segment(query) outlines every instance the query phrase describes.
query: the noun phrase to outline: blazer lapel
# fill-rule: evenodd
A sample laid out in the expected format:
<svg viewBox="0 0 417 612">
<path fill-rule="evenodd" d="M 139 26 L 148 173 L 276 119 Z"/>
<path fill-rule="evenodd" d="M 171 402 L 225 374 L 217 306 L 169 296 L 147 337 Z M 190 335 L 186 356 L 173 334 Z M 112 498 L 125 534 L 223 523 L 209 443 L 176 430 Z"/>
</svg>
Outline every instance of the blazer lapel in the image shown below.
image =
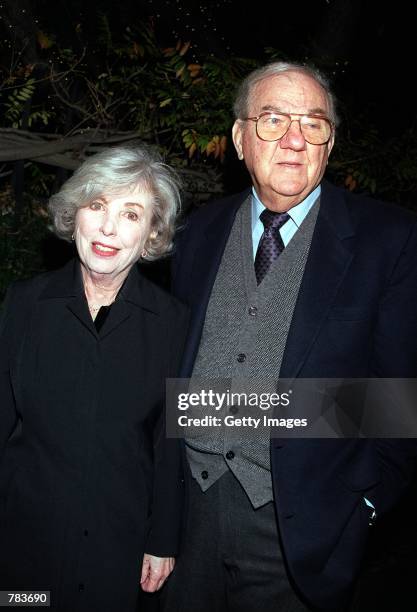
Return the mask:
<svg viewBox="0 0 417 612">
<path fill-rule="evenodd" d="M 249 195 L 250 191 L 246 191 L 233 198 L 225 207 L 220 209 L 217 215 L 206 228 L 202 240 L 195 249 L 191 266 L 191 274 L 187 278 L 183 277 L 183 280 L 186 284 L 188 292 L 188 303 L 191 308 L 191 316 L 190 329 L 180 375 L 184 377 L 191 375 L 198 349 L 204 324 L 207 307 L 226 244 L 232 228 L 237 211 Z"/>
<path fill-rule="evenodd" d="M 52 299 L 56 300 L 60 299 L 83 326 L 97 338 L 98 334 L 88 308 L 82 281 L 79 259 L 74 258 L 61 269 L 53 273 L 40 296 L 41 300 Z M 116 328 L 131 316 L 133 308 L 138 307 L 158 314 L 159 310 L 152 288 L 140 274 L 137 266 L 134 265 L 127 278 L 118 298 L 113 305 L 99 335 L 101 339 L 113 332 Z"/>
<path fill-rule="evenodd" d="M 319 213 L 305 270 L 287 341 L 280 373 L 280 378 L 292 378 L 298 375 L 343 280 L 354 255 L 354 231 L 346 204 L 341 192 L 324 182 L 322 189 Z"/>
<path fill-rule="evenodd" d="M 95 336 L 97 336 L 97 332 L 93 322 L 92 318 L 88 309 L 87 301 L 83 295 L 78 295 L 69 300 L 66 306 L 85 328 L 91 333 Z"/>
<path fill-rule="evenodd" d="M 40 295 L 40 300 L 61 300 L 63 305 L 65 305 L 86 329 L 95 336 L 97 335 L 88 307 L 84 292 L 79 261 L 77 258 L 73 258 L 62 268 L 54 272 Z"/>
<path fill-rule="evenodd" d="M 108 316 L 100 332 L 100 338 L 102 339 L 110 334 L 128 319 L 129 319 L 137 308 L 149 311 L 159 316 L 159 310 L 152 286 L 140 273 L 138 265 L 134 265 L 129 274 L 120 292 L 120 294 L 112 306 Z"/>
</svg>

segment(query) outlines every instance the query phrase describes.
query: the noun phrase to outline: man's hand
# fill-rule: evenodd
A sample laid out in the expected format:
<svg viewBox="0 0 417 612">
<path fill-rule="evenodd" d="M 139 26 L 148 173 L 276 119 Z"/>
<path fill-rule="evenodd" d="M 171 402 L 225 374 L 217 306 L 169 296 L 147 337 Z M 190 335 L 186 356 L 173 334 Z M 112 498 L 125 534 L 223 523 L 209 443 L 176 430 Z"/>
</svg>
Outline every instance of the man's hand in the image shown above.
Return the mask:
<svg viewBox="0 0 417 612">
<path fill-rule="evenodd" d="M 160 589 L 174 568 L 175 560 L 173 557 L 158 557 L 144 553 L 140 583 L 142 588 L 146 592 L 154 592 Z"/>
</svg>

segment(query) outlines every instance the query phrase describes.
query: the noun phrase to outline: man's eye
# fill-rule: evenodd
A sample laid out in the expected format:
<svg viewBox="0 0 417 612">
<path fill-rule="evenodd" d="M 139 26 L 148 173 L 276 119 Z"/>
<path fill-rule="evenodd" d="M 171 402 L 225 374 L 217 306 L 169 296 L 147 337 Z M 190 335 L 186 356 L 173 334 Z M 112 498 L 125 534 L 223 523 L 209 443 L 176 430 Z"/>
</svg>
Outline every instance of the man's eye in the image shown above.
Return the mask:
<svg viewBox="0 0 417 612">
<path fill-rule="evenodd" d="M 315 130 L 320 129 L 321 125 L 318 121 L 311 120 L 307 122 L 304 125 L 309 129 Z"/>
<path fill-rule="evenodd" d="M 271 116 L 269 117 L 265 117 L 264 122 L 265 125 L 269 127 L 273 127 L 278 126 L 282 124 L 283 120 L 281 117 L 275 116 Z"/>
<path fill-rule="evenodd" d="M 324 130 L 327 126 L 325 120 L 319 117 L 311 117 L 307 116 L 302 118 L 302 123 L 307 129 L 312 130 Z"/>
<path fill-rule="evenodd" d="M 137 221 L 139 218 L 138 214 L 135 212 L 131 211 L 127 211 L 126 214 L 127 218 L 131 221 Z"/>
</svg>

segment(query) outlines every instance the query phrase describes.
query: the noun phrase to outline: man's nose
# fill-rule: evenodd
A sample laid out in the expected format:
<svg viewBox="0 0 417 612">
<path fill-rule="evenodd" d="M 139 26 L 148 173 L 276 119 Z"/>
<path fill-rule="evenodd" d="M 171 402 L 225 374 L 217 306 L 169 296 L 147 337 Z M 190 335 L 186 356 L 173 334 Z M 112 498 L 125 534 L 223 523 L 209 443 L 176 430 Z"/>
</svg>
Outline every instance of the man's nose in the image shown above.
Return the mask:
<svg viewBox="0 0 417 612">
<path fill-rule="evenodd" d="M 288 129 L 286 133 L 280 140 L 280 144 L 281 148 L 290 148 L 296 150 L 303 150 L 306 145 L 306 141 L 302 133 L 299 120 L 292 120 Z"/>
</svg>

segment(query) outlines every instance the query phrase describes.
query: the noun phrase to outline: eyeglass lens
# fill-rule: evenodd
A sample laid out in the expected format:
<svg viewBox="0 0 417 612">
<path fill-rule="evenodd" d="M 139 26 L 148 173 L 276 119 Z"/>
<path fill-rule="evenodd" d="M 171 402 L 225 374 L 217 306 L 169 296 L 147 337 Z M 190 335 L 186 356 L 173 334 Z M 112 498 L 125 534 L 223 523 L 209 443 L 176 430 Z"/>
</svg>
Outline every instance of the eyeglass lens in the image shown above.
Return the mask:
<svg viewBox="0 0 417 612">
<path fill-rule="evenodd" d="M 257 122 L 257 129 L 258 135 L 261 139 L 269 141 L 274 141 L 283 137 L 288 130 L 292 121 L 290 116 L 278 114 L 268 114 L 260 117 Z M 329 123 L 326 119 L 307 115 L 303 115 L 298 119 L 301 131 L 305 139 L 312 144 L 323 144 L 329 140 L 331 133 L 331 127 Z"/>
</svg>

